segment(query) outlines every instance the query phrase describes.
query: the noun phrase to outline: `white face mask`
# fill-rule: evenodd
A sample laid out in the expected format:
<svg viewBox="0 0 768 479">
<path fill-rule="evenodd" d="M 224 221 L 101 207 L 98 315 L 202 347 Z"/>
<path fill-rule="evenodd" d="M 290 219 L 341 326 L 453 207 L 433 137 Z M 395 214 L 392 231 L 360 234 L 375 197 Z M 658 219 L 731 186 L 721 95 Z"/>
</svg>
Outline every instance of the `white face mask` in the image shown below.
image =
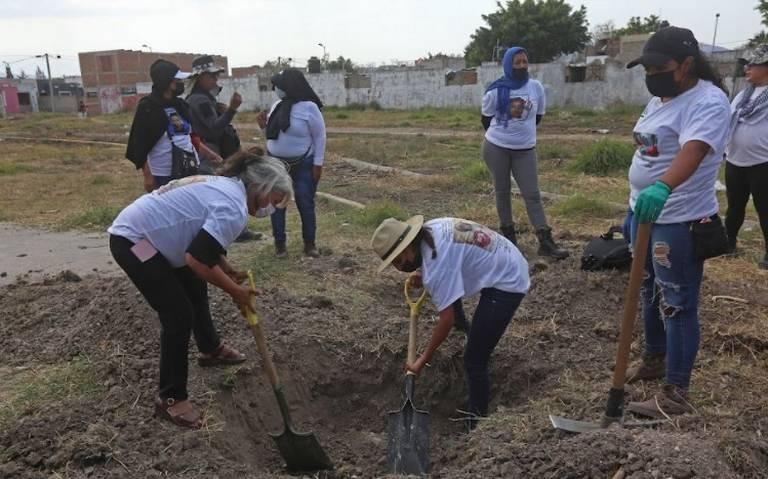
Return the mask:
<svg viewBox="0 0 768 479">
<path fill-rule="evenodd" d="M 286 92 L 281 89 L 277 87 L 274 87 L 274 90 L 277 97 L 282 100 L 283 99 L 286 97 Z"/>
<path fill-rule="evenodd" d="M 266 207 L 261 207 L 257 209 L 255 216 L 258 218 L 262 218 L 270 216 L 276 211 L 276 209 L 273 204 L 269 203 Z"/>
</svg>

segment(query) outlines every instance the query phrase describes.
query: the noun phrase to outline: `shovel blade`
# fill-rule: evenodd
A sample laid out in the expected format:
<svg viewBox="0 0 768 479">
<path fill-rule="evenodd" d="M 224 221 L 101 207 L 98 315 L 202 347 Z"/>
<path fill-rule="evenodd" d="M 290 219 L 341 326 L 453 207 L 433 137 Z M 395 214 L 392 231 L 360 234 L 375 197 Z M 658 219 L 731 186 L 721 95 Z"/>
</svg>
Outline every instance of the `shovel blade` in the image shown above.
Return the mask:
<svg viewBox="0 0 768 479">
<path fill-rule="evenodd" d="M 333 465 L 328 456 L 319 443 L 314 434 L 306 433 L 296 432 L 287 427 L 282 434 L 270 434 L 277 446 L 279 451 L 285 462 L 288 470 L 294 472 L 303 472 L 333 469 Z"/>
<path fill-rule="evenodd" d="M 387 461 L 388 471 L 393 474 L 424 475 L 428 473 L 430 468 L 429 455 L 429 427 L 430 417 L 428 412 L 415 409 L 411 401 L 407 399 L 401 410 L 389 413 L 388 418 L 388 442 Z"/>
<path fill-rule="evenodd" d="M 549 415 L 549 418 L 553 426 L 557 429 L 574 433 L 583 433 L 598 430 L 606 427 L 599 423 L 574 420 L 559 416 Z"/>
</svg>

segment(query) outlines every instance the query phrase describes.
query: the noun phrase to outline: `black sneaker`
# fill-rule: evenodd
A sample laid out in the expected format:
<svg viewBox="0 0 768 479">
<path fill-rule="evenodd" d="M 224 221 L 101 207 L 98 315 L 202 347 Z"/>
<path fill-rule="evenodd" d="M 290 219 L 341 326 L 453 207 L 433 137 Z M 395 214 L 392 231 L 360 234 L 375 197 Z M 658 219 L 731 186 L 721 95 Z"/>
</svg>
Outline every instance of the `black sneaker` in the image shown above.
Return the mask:
<svg viewBox="0 0 768 479">
<path fill-rule="evenodd" d="M 263 235 L 260 233 L 255 233 L 246 228 L 246 229 L 241 232 L 239 236 L 235 240 L 235 242 L 241 242 L 254 241 L 262 239 Z"/>
</svg>

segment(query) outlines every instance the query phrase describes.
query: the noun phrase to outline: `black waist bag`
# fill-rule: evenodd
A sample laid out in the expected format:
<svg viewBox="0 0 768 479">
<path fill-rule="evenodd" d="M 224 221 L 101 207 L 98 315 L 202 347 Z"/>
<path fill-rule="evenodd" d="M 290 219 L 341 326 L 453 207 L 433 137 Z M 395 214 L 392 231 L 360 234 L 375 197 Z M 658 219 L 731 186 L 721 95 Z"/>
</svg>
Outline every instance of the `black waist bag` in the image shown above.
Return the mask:
<svg viewBox="0 0 768 479">
<path fill-rule="evenodd" d="M 716 214 L 711 217 L 689 223 L 693 237 L 694 255 L 698 260 L 704 260 L 722 255 L 726 253 L 728 248 L 727 244 L 728 242 L 726 232 L 720 216 Z"/>
<path fill-rule="evenodd" d="M 597 238 L 591 240 L 585 245 L 581 260 L 581 269 L 587 271 L 595 271 L 604 269 L 621 268 L 631 265 L 632 259 L 628 241 L 623 237 L 621 226 L 612 226 L 608 231 Z M 615 237 L 618 233 L 619 237 Z"/>
</svg>

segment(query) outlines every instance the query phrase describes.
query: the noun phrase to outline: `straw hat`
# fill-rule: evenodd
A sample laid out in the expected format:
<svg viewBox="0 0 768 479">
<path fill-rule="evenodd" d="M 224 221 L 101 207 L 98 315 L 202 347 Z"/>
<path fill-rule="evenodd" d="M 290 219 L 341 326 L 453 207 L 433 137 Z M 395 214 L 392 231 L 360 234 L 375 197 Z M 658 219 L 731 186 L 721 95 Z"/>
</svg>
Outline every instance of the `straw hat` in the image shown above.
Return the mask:
<svg viewBox="0 0 768 479">
<path fill-rule="evenodd" d="M 404 222 L 393 218 L 388 218 L 381 223 L 372 236 L 371 245 L 373 249 L 379 256 L 383 260 L 377 271 L 382 272 L 392 261 L 396 257 L 412 242 L 422 228 L 425 218 L 421 215 L 415 215 Z"/>
</svg>

